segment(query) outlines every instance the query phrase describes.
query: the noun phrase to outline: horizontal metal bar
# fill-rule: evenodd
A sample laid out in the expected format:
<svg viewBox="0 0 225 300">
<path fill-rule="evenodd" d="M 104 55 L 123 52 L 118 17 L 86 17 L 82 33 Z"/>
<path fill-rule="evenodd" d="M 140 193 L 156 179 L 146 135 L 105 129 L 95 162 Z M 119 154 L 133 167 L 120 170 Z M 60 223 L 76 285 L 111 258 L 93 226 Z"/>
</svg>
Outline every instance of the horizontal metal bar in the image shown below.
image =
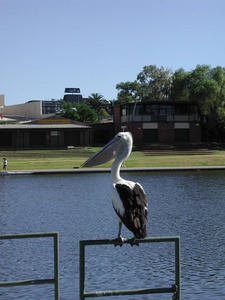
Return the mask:
<svg viewBox="0 0 225 300">
<path fill-rule="evenodd" d="M 146 243 L 153 242 L 151 243 L 166 242 L 175 242 L 180 240 L 180 237 L 178 236 L 173 236 L 169 237 L 148 237 L 144 239 L 136 239 L 135 242 L 140 243 Z M 103 240 L 86 240 L 80 241 L 84 246 L 93 245 L 99 245 L 114 244 L 118 244 L 118 239 L 105 239 Z M 122 243 L 123 244 L 128 244 L 130 243 L 130 239 L 124 239 Z"/>
<path fill-rule="evenodd" d="M 173 288 L 171 287 L 167 287 L 169 288 L 164 288 L 146 289 L 141 289 L 125 290 L 121 290 L 105 291 L 87 292 L 83 293 L 86 298 L 95 297 L 114 296 L 123 295 L 130 295 L 147 294 L 166 293 L 171 293 L 173 292 Z"/>
<path fill-rule="evenodd" d="M 51 232 L 53 233 L 36 233 L 14 234 L 4 235 L 0 235 L 0 239 L 2 240 L 9 239 L 16 239 L 33 238 L 50 237 L 55 237 L 59 234 L 55 232 Z"/>
<path fill-rule="evenodd" d="M 30 285 L 34 285 L 51 284 L 55 284 L 56 282 L 56 280 L 54 279 L 43 279 L 39 280 L 26 280 L 16 281 L 0 282 L 0 287 L 4 287 L 19 286 Z"/>
</svg>

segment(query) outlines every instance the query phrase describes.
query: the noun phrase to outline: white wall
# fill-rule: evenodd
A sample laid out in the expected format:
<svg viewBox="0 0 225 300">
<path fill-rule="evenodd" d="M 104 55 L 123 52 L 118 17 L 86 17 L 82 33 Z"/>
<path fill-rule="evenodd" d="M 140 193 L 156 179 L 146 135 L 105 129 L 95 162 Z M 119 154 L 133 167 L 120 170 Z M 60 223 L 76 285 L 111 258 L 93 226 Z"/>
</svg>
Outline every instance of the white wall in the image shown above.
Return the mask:
<svg viewBox="0 0 225 300">
<path fill-rule="evenodd" d="M 13 117 L 14 116 L 18 116 L 30 118 L 41 118 L 45 117 L 42 114 L 42 101 L 37 101 L 35 102 L 31 102 L 23 104 L 12 105 L 8 106 L 4 106 L 3 113 L 5 116 L 9 116 Z"/>
</svg>

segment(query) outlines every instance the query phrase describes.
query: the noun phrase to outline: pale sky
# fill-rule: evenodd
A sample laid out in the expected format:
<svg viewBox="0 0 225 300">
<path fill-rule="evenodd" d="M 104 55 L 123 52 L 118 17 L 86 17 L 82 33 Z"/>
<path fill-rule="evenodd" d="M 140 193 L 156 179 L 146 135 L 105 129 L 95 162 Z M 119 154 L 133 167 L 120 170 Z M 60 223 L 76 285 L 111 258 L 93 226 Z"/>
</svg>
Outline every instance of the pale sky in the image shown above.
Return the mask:
<svg viewBox="0 0 225 300">
<path fill-rule="evenodd" d="M 213 67 L 220 66 L 225 67 L 225 0 L 220 0 L 0 0 L 0 94 L 5 94 L 5 105 L 24 103 L 30 100 L 46 100 L 63 98 L 65 88 L 80 88 L 83 97 L 87 97 L 92 93 L 100 93 L 109 101 L 117 98 L 116 84 L 121 82 L 134 81 L 144 66 L 153 65 L 171 69 L 175 71 L 181 67 L 188 71 L 196 68 L 197 64 L 207 64 Z"/>
</svg>

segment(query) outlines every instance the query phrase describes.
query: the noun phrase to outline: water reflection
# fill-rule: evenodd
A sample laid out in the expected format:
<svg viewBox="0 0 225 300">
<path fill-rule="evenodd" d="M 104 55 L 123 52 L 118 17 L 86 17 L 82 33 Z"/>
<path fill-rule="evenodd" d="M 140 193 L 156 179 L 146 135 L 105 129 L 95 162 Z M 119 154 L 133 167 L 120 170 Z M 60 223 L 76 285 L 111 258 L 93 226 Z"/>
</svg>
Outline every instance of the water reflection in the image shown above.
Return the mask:
<svg viewBox="0 0 225 300">
<path fill-rule="evenodd" d="M 61 300 L 79 299 L 79 240 L 113 238 L 117 235 L 118 223 L 109 196 L 110 174 L 80 174 L 75 175 L 21 176 L 0 177 L 0 234 L 59 231 L 60 255 L 60 288 Z M 164 236 L 181 235 L 181 251 L 182 299 L 225 299 L 225 289 L 224 285 L 225 273 L 225 227 L 224 223 L 225 215 L 225 173 L 221 171 L 203 171 L 205 172 L 145 173 L 123 173 L 124 177 L 142 183 L 149 200 L 149 208 L 150 214 L 148 226 L 148 236 Z M 92 290 L 123 289 L 168 286 L 174 282 L 174 271 L 173 244 L 148 245 L 142 244 L 139 248 L 125 245 L 121 248 L 117 247 L 104 246 L 87 248 L 86 290 Z M 0 281 L 9 280 L 45 278 L 52 276 L 52 240 L 40 239 L 42 240 L 6 241 L 0 241 Z M 4 300 L 19 299 L 53 299 L 53 286 L 33 286 L 29 287 L 0 288 L 0 298 Z M 170 299 L 170 295 L 156 295 L 150 296 L 145 295 L 141 299 Z M 117 297 L 122 300 L 140 299 L 141 296 Z M 128 237 L 132 236 L 124 226 L 121 233 Z M 112 299 L 110 296 L 101 299 Z"/>
</svg>

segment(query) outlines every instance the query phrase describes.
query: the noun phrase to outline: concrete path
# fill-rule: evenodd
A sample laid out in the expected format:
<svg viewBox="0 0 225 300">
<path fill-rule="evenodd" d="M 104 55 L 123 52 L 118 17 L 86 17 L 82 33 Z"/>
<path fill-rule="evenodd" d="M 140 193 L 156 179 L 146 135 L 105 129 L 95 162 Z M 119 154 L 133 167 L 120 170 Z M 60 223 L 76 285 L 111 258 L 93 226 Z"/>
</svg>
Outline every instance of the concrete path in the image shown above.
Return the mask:
<svg viewBox="0 0 225 300">
<path fill-rule="evenodd" d="M 110 168 L 75 168 L 73 169 L 56 169 L 34 170 L 29 170 L 25 171 L 21 170 L 11 170 L 7 172 L 0 172 L 0 175 L 34 175 L 55 174 L 66 174 L 87 173 L 93 173 L 106 172 L 104 173 L 110 172 Z M 142 172 L 173 171 L 194 171 L 215 170 L 225 170 L 225 166 L 193 166 L 191 167 L 155 167 L 148 168 L 150 167 L 136 168 L 127 168 L 125 167 L 121 168 L 121 172 Z"/>
</svg>

